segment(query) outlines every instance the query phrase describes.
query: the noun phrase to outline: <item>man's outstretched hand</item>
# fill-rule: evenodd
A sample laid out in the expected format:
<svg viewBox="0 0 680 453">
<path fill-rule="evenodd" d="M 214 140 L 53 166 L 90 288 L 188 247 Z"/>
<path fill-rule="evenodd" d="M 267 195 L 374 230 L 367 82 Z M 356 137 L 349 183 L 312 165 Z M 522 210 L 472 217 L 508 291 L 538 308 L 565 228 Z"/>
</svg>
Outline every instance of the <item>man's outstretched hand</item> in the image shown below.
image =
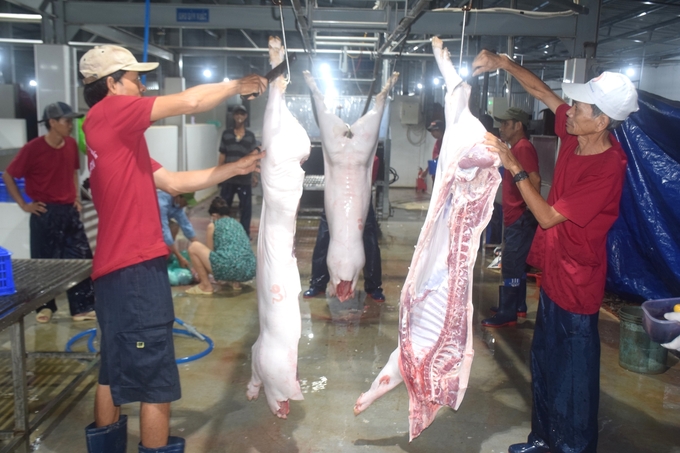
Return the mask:
<svg viewBox="0 0 680 453">
<path fill-rule="evenodd" d="M 266 155 L 265 151 L 260 151 L 256 149 L 249 154 L 234 162 L 235 168 L 238 174 L 248 174 L 254 172 L 260 172 L 260 160 Z"/>
</svg>

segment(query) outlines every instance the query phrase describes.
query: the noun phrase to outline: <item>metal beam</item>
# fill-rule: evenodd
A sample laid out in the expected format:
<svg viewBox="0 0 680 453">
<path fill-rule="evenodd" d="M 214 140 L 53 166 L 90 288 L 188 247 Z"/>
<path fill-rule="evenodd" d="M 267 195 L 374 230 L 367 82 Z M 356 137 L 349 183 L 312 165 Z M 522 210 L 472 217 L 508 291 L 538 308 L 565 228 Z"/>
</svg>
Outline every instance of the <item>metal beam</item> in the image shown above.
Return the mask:
<svg viewBox="0 0 680 453">
<path fill-rule="evenodd" d="M 151 3 L 151 27 L 180 28 L 237 29 L 270 31 L 281 30 L 280 20 L 272 16 L 270 6 L 208 5 L 198 9 L 208 10 L 208 20 L 204 22 L 185 22 L 177 20 L 177 10 L 187 5 Z M 576 37 L 577 15 L 566 16 L 554 15 L 542 17 L 499 11 L 472 10 L 470 14 L 470 25 L 466 30 L 467 35 L 508 36 L 543 36 Z M 71 1 L 65 3 L 66 23 L 71 24 L 105 25 L 127 27 L 142 27 L 144 18 L 144 3 L 121 3 L 113 2 Z M 388 31 L 390 19 L 386 10 L 349 9 L 345 8 L 315 8 L 309 26 L 315 30 L 359 30 Z M 424 11 L 419 20 L 411 25 L 411 33 L 418 34 L 460 35 L 463 13 L 459 10 Z M 287 30 L 293 30 L 297 24 L 294 16 L 284 16 L 284 25 Z M 403 11 L 392 12 L 397 23 L 404 17 Z"/>
<path fill-rule="evenodd" d="M 419 0 L 404 19 L 400 22 L 396 28 L 385 41 L 378 51 L 378 55 L 382 55 L 390 46 L 394 41 L 398 39 L 401 35 L 410 30 L 412 25 L 417 21 L 421 13 L 430 2 L 430 0 Z"/>
<path fill-rule="evenodd" d="M 314 49 L 311 42 L 310 33 L 310 27 L 301 5 L 300 0 L 292 0 L 292 5 L 297 22 L 302 41 L 308 55 L 311 59 L 311 54 Z"/>
<path fill-rule="evenodd" d="M 101 25 L 86 25 L 81 27 L 83 30 L 119 44 L 136 49 L 142 50 L 144 42 L 142 38 L 127 32 L 110 27 Z M 148 54 L 173 62 L 175 61 L 175 57 L 173 53 L 167 50 L 161 48 L 155 45 L 149 44 L 148 49 Z"/>
</svg>

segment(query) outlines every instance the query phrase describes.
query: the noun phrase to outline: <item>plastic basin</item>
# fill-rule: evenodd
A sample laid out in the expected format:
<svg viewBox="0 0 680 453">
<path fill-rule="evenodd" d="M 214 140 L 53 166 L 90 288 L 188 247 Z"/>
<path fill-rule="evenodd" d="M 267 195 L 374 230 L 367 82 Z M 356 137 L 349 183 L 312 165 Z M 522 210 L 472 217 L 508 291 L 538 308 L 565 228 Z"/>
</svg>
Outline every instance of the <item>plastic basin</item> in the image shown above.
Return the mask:
<svg viewBox="0 0 680 453">
<path fill-rule="evenodd" d="M 642 323 L 645 330 L 653 341 L 659 343 L 668 343 L 680 335 L 680 322 L 665 320 L 664 314 L 673 311 L 673 307 L 680 302 L 680 298 L 667 299 L 651 300 L 647 301 L 642 304 L 643 316 Z"/>
</svg>

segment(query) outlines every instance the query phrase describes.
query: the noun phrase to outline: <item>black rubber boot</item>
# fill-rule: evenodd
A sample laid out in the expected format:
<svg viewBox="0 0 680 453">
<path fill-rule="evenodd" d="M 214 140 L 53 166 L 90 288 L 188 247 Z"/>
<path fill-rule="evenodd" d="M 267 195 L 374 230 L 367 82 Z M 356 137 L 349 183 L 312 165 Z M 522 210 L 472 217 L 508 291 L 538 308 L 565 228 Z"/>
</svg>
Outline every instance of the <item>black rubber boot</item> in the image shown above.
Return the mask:
<svg viewBox="0 0 680 453">
<path fill-rule="evenodd" d="M 486 327 L 502 327 L 515 325 L 517 321 L 517 305 L 520 287 L 499 286 L 499 309 L 497 313 L 491 317 L 483 320 L 482 325 Z"/>
<path fill-rule="evenodd" d="M 527 310 L 526 297 L 526 274 L 524 274 L 520 280 L 520 293 L 518 297 L 517 316 L 520 317 L 526 317 Z"/>
<path fill-rule="evenodd" d="M 165 446 L 157 448 L 149 448 L 142 446 L 141 442 L 139 443 L 138 448 L 138 453 L 184 453 L 185 449 L 185 439 L 180 437 L 170 436 L 168 438 L 168 444 Z"/>
<path fill-rule="evenodd" d="M 121 415 L 118 421 L 109 425 L 97 428 L 94 422 L 85 428 L 86 432 L 87 449 L 88 453 L 126 453 L 127 447 L 127 415 Z"/>
</svg>

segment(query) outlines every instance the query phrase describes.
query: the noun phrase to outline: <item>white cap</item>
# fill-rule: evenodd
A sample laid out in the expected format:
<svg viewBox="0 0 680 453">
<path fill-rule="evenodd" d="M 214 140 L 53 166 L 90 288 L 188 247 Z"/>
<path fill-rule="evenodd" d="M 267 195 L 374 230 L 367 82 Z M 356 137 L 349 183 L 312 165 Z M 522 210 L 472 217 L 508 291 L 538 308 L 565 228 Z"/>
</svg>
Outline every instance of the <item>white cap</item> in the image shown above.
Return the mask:
<svg viewBox="0 0 680 453">
<path fill-rule="evenodd" d="M 573 100 L 585 103 L 596 105 L 601 111 L 614 120 L 623 121 L 633 112 L 638 111 L 637 95 L 637 91 L 628 77 L 620 73 L 608 72 L 604 73 L 584 84 L 576 83 L 562 83 L 562 89 L 565 95 Z"/>
<path fill-rule="evenodd" d="M 105 45 L 101 46 L 97 46 L 87 52 L 81 59 L 79 65 L 79 70 L 84 77 L 83 84 L 90 84 L 119 70 L 143 72 L 147 72 L 156 69 L 160 64 L 156 62 L 148 63 L 139 63 L 130 51 L 122 47 L 113 45 Z"/>
</svg>

